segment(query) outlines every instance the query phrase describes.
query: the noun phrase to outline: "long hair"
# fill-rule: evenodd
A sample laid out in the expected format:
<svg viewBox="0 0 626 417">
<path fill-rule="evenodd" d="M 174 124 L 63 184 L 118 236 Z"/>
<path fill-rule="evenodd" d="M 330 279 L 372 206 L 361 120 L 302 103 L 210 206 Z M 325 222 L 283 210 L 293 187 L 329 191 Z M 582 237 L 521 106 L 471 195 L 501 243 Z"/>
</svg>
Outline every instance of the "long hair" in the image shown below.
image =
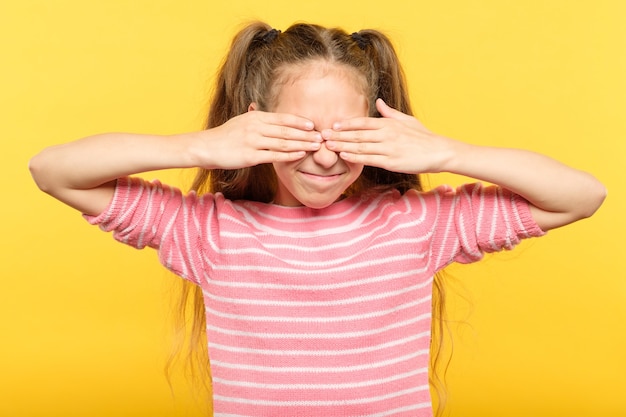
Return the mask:
<svg viewBox="0 0 626 417">
<path fill-rule="evenodd" d="M 320 61 L 343 66 L 352 70 L 368 100 L 370 117 L 380 117 L 375 106 L 375 100 L 380 97 L 390 106 L 406 114 L 412 114 L 405 77 L 394 48 L 389 38 L 379 31 L 369 29 L 349 34 L 341 29 L 302 23 L 294 24 L 282 33 L 261 21 L 246 25 L 234 38 L 229 51 L 218 73 L 206 125 L 207 129 L 219 126 L 236 116 L 247 112 L 251 103 L 256 103 L 259 109 L 271 111 L 282 86 L 294 72 L 290 70 Z M 277 185 L 277 180 L 271 164 L 262 164 L 241 169 L 199 169 L 191 188 L 200 194 L 222 192 L 227 199 L 269 202 L 273 200 Z M 179 317 L 178 323 L 184 325 L 190 320 L 192 329 L 178 333 L 191 337 L 186 345 L 189 350 L 187 357 L 192 359 L 207 352 L 206 345 L 204 306 L 200 287 L 181 280 L 184 288 L 178 305 Z M 418 175 L 396 173 L 376 167 L 366 166 L 357 180 L 344 194 L 348 195 L 374 190 L 396 189 L 402 193 L 412 189 L 423 190 Z M 208 377 L 208 355 L 190 366 L 195 366 Z M 443 294 L 439 278 L 435 277 L 435 294 Z M 443 311 L 443 297 L 433 303 L 438 312 Z M 431 384 L 441 380 L 431 375 Z M 440 356 L 437 350 L 431 357 L 436 360 Z M 433 331 L 441 336 L 441 331 L 433 325 Z M 442 392 L 438 387 L 440 405 Z"/>
</svg>

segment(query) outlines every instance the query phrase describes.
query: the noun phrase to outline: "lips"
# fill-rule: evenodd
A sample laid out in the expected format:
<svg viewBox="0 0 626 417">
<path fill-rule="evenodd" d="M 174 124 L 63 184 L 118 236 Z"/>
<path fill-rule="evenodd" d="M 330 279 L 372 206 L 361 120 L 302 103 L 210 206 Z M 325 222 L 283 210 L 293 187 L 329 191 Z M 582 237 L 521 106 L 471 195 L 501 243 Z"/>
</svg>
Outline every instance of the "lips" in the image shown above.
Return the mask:
<svg viewBox="0 0 626 417">
<path fill-rule="evenodd" d="M 330 181 L 338 178 L 344 173 L 318 173 L 303 171 L 299 171 L 300 173 L 308 178 L 319 181 Z"/>
</svg>

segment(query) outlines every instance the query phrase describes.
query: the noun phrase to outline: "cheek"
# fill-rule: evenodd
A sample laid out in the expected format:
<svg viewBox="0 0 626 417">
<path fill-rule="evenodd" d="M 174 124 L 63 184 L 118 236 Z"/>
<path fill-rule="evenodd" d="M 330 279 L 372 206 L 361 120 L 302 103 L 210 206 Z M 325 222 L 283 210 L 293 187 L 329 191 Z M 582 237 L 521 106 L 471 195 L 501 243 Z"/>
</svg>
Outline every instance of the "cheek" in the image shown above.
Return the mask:
<svg viewBox="0 0 626 417">
<path fill-rule="evenodd" d="M 295 164 L 285 163 L 274 163 L 273 166 L 276 177 L 280 183 L 289 187 L 294 181 L 295 176 L 295 172 L 297 169 Z"/>
<path fill-rule="evenodd" d="M 350 167 L 351 174 L 354 178 L 355 181 L 361 174 L 364 168 L 364 165 L 362 164 L 348 164 Z"/>
</svg>

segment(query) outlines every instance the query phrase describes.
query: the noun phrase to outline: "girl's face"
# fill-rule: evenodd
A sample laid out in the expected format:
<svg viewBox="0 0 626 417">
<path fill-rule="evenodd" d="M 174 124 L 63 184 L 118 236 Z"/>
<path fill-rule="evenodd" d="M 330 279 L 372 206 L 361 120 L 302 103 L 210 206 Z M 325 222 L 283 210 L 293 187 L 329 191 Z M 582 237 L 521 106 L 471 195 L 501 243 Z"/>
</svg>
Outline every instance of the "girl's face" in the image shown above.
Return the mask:
<svg viewBox="0 0 626 417">
<path fill-rule="evenodd" d="M 368 116 L 368 105 L 366 97 L 356 80 L 354 70 L 334 64 L 315 62 L 303 68 L 298 67 L 282 86 L 277 96 L 274 112 L 295 114 L 313 121 L 315 130 L 332 129 L 333 123 L 350 118 Z M 291 162 L 277 162 L 273 164 L 278 180 L 278 188 L 274 200 L 275 204 L 287 206 L 305 206 L 318 209 L 326 207 L 339 199 L 344 191 L 359 177 L 363 169 L 363 165 L 346 162 L 322 143 L 320 149 L 314 152 L 308 152 L 303 159 Z"/>
</svg>

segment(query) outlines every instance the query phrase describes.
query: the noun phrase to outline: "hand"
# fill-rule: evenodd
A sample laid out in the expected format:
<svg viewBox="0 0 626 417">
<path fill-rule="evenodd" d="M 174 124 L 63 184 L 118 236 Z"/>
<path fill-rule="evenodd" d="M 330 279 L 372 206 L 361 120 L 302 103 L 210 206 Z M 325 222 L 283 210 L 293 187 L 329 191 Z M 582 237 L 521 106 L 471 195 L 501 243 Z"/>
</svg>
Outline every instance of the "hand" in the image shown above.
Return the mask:
<svg viewBox="0 0 626 417">
<path fill-rule="evenodd" d="M 377 99 L 376 106 L 383 118 L 375 118 L 367 117 L 350 119 L 335 124 L 332 129 L 323 130 L 322 136 L 326 141 L 326 147 L 330 150 L 338 152 L 341 158 L 349 162 L 384 168 L 390 171 L 413 174 L 431 172 L 441 172 L 448 157 L 451 140 L 434 134 L 427 130 L 417 119 L 389 107 L 382 99 Z"/>
<path fill-rule="evenodd" d="M 195 138 L 194 147 L 198 159 L 195 165 L 206 168 L 237 169 L 265 163 L 293 161 L 303 158 L 307 152 L 318 150 L 322 141 L 321 134 L 313 130 L 314 126 L 311 121 L 296 115 L 265 112 L 255 110 L 242 114 L 231 119 L 222 125 L 199 133 Z"/>
</svg>

